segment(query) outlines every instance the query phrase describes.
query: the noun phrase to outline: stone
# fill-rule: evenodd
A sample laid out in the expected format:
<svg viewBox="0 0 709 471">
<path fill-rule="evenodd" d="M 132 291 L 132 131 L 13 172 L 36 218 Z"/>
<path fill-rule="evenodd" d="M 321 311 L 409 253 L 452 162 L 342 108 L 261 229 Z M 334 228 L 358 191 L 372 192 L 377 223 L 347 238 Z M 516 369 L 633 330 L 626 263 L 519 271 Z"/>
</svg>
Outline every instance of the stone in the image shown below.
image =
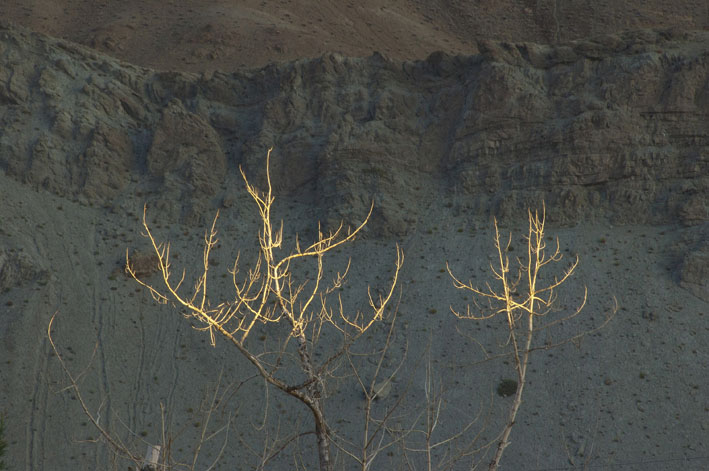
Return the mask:
<svg viewBox="0 0 709 471">
<path fill-rule="evenodd" d="M 159 271 L 160 271 L 159 258 L 154 252 L 135 251 L 129 255 L 129 264 L 135 275 L 139 279 L 144 279 Z M 125 269 L 122 270 L 125 276 L 130 277 L 130 273 Z M 125 268 L 125 259 L 119 263 Z"/>
<path fill-rule="evenodd" d="M 133 169 L 134 159 L 132 144 L 127 135 L 120 129 L 110 127 L 104 124 L 99 124 L 93 132 L 86 150 L 80 158 L 79 168 L 85 170 L 82 180 L 79 184 L 82 193 L 91 201 L 106 202 L 116 197 L 130 180 L 130 176 Z"/>
<path fill-rule="evenodd" d="M 24 251 L 12 250 L 6 247 L 0 247 L 0 292 L 6 291 L 16 286 L 20 286 L 31 280 L 41 277 L 46 277 L 48 273 L 44 267 Z"/>
<path fill-rule="evenodd" d="M 172 100 L 163 111 L 160 121 L 157 126 L 147 157 L 147 167 L 152 176 L 158 177 L 169 184 L 177 184 L 202 196 L 210 196 L 214 194 L 224 178 L 226 170 L 226 160 L 217 132 L 201 117 L 187 111 L 178 100 Z"/>
<path fill-rule="evenodd" d="M 392 388 L 392 383 L 390 379 L 388 379 L 383 381 L 379 382 L 374 385 L 373 392 L 374 393 L 373 398 L 375 400 L 380 400 L 384 399 L 390 395 Z"/>
<path fill-rule="evenodd" d="M 680 285 L 692 294 L 705 301 L 709 302 L 709 244 L 700 249 L 689 253 L 685 257 L 682 263 L 680 271 Z"/>
</svg>

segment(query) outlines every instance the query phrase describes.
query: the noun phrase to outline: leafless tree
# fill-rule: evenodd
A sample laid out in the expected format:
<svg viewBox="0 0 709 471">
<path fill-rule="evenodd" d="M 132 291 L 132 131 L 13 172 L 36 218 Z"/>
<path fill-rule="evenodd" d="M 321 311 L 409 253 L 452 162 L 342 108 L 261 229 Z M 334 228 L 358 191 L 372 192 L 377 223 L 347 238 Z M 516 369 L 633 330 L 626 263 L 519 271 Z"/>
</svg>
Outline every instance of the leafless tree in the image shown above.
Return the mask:
<svg viewBox="0 0 709 471">
<path fill-rule="evenodd" d="M 180 460 L 173 455 L 172 445 L 179 431 L 174 431 L 168 419 L 169 413 L 161 402 L 161 418 L 160 443 L 157 447 L 138 439 L 138 434 L 123 424 L 126 431 L 140 443 L 148 446 L 148 450 L 156 448 L 162 456 L 159 463 L 147 461 L 149 453 L 144 455 L 138 450 L 133 442 L 122 439 L 121 434 L 103 424 L 100 416 L 105 412 L 105 399 L 93 410 L 83 395 L 80 385 L 82 378 L 86 375 L 88 368 L 78 373 L 72 373 L 54 340 L 53 329 L 58 313 L 54 313 L 48 325 L 47 334 L 52 348 L 69 383 L 63 390 L 70 390 L 78 402 L 84 414 L 90 421 L 98 433 L 97 437 L 86 441 L 103 443 L 111 450 L 115 468 L 117 458 L 125 459 L 134 464 L 136 469 L 157 471 L 159 469 L 164 470 L 181 471 L 212 470 L 221 458 L 228 442 L 230 427 L 232 423 L 232 414 L 227 411 L 225 420 L 221 424 L 214 426 L 213 419 L 218 412 L 225 396 L 238 390 L 248 379 L 237 385 L 222 386 L 222 373 L 220 373 L 216 385 L 210 389 L 200 409 L 199 435 L 192 445 L 192 455 L 188 461 Z M 208 442 L 220 438 L 222 442 L 216 457 L 206 466 L 199 460 L 203 448 Z M 120 418 L 116 416 L 118 422 L 123 423 Z M 95 355 L 98 345 L 94 349 Z"/>
<path fill-rule="evenodd" d="M 305 405 L 312 415 L 321 471 L 333 471 L 331 451 L 332 433 L 325 410 L 326 394 L 325 378 L 354 342 L 383 318 L 387 305 L 392 297 L 404 259 L 402 250 L 397 246 L 393 275 L 388 288 L 374 296 L 368 288 L 369 312 L 346 313 L 339 289 L 343 287 L 350 264 L 327 285 L 324 280 L 324 258 L 331 250 L 353 241 L 368 222 L 372 208 L 359 226 L 351 230 L 341 226 L 325 235 L 319 228 L 316 240 L 304 248 L 297 239 L 293 251 L 281 257 L 277 250 L 283 248 L 283 221 L 276 227 L 272 220 L 273 195 L 269 169 L 271 149 L 266 156 L 266 191 L 259 191 L 241 171 L 247 191 L 257 205 L 261 226 L 258 236 L 259 254 L 253 265 L 242 277 L 238 255 L 230 272 L 234 293 L 226 300 L 223 295 L 214 297 L 209 289 L 210 253 L 217 244 L 217 213 L 210 229 L 205 233 L 201 274 L 191 287 L 187 287 L 185 271 L 174 278 L 170 256 L 170 244 L 157 241 L 147 222 L 147 208 L 143 219 L 145 234 L 158 258 L 161 283 L 153 284 L 140 279 L 133 269 L 127 256 L 126 270 L 135 280 L 146 288 L 158 302 L 173 304 L 196 322 L 198 330 L 208 332 L 212 345 L 218 335 L 227 340 L 247 359 L 266 382 Z M 260 354 L 249 341 L 256 326 L 271 328 L 276 335 L 283 334 L 282 325 L 288 326 L 280 343 L 280 350 L 273 355 Z M 343 342 L 320 361 L 314 360 L 314 349 L 324 330 L 339 334 Z M 293 383 L 282 376 L 282 363 L 291 342 L 295 344 L 301 381 Z M 293 265 L 308 260 L 315 261 L 316 274 L 301 281 L 294 273 Z"/>
<path fill-rule="evenodd" d="M 603 328 L 616 312 L 617 306 L 610 310 L 601 324 L 593 329 L 580 332 L 557 343 L 534 346 L 533 341 L 539 332 L 577 317 L 585 306 L 587 298 L 586 287 L 577 308 L 567 313 L 560 312 L 555 306 L 557 299 L 557 289 L 571 277 L 579 263 L 578 255 L 561 274 L 547 282 L 539 275 L 551 265 L 562 261 L 558 237 L 554 251 L 548 254 L 545 238 L 545 206 L 541 213 L 528 211 L 528 232 L 526 236 L 526 255 L 516 259 L 516 267 L 510 267 L 509 253 L 512 238 L 510 233 L 505 244 L 501 241 L 497 220 L 494 221 L 495 233 L 494 241 L 497 257 L 494 265 L 490 264 L 494 284 L 486 283 L 485 290 L 474 287 L 471 282 L 463 282 L 453 274 L 447 263 L 447 269 L 456 288 L 471 292 L 479 299 L 486 301 L 482 306 L 476 301 L 474 310 L 468 304 L 464 313 L 450 308 L 458 318 L 478 320 L 503 319 L 507 329 L 517 380 L 516 388 L 505 425 L 499 437 L 494 457 L 489 465 L 489 470 L 496 470 L 506 448 L 510 443 L 509 438 L 522 402 L 522 398 L 527 379 L 527 370 L 530 354 L 535 350 L 552 348 L 568 342 L 578 341 L 582 337 Z"/>
</svg>

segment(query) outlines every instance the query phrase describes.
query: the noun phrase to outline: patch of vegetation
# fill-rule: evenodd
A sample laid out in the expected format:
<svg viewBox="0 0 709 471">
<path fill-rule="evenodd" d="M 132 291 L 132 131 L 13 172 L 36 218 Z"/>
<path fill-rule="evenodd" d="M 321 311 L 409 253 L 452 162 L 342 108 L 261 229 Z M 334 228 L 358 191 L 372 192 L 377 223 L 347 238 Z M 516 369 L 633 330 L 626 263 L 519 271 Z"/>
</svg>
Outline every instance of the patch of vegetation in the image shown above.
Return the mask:
<svg viewBox="0 0 709 471">
<path fill-rule="evenodd" d="M 517 391 L 518 383 L 515 379 L 504 379 L 500 381 L 497 387 L 497 394 L 503 397 L 513 396 Z"/>
</svg>

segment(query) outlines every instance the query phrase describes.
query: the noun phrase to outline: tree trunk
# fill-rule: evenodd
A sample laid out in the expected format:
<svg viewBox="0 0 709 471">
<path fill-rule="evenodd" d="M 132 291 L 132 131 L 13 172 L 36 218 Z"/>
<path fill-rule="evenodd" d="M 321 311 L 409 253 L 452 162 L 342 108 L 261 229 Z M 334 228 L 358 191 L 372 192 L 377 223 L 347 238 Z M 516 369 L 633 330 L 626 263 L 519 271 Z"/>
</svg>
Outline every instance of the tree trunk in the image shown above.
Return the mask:
<svg viewBox="0 0 709 471">
<path fill-rule="evenodd" d="M 304 334 L 302 332 L 297 336 L 298 344 L 298 349 L 302 368 L 310 383 L 306 386 L 307 394 L 312 403 L 308 404 L 312 412 L 315 425 L 320 466 L 320 471 L 333 471 L 333 465 L 331 461 L 330 450 L 330 440 L 328 434 L 328 426 L 324 414 L 324 405 L 322 396 L 323 388 L 322 380 L 315 372 L 308 349 L 308 344 Z"/>
<path fill-rule="evenodd" d="M 523 392 L 526 381 L 526 370 L 528 362 L 533 334 L 533 326 L 534 314 L 529 314 L 524 348 L 521 358 L 518 347 L 517 340 L 514 334 L 514 328 L 511 324 L 510 330 L 515 351 L 515 364 L 518 375 L 518 386 L 513 403 L 510 410 L 507 423 L 497 448 L 496 453 L 489 466 L 489 471 L 496 471 L 498 467 L 505 449 L 509 444 L 509 437 L 516 420 L 516 416 L 521 405 Z M 533 302 L 532 304 L 532 313 L 533 311 Z"/>
<path fill-rule="evenodd" d="M 333 463 L 331 462 L 329 436 L 328 437 L 327 425 L 317 402 L 316 401 L 314 409 L 312 407 L 316 427 L 316 431 L 320 466 L 320 471 L 333 471 Z"/>
</svg>

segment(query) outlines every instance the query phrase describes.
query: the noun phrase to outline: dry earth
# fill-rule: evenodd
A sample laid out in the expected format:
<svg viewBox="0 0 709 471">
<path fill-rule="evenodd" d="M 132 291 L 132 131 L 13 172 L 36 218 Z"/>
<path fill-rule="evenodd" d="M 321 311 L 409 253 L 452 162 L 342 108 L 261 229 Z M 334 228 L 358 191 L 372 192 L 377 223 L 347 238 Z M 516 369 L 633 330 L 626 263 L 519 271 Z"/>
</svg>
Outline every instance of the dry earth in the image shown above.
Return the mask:
<svg viewBox="0 0 709 471">
<path fill-rule="evenodd" d="M 476 53 L 478 39 L 489 39 L 554 43 L 629 30 L 674 27 L 684 30 L 709 29 L 709 5 L 703 0 L 664 1 L 658 0 L 616 2 L 611 0 L 586 1 L 580 0 L 497 0 L 469 1 L 451 0 L 337 1 L 249 0 L 236 2 L 229 0 L 204 1 L 200 0 L 165 1 L 159 0 L 4 0 L 0 6 L 0 17 L 33 30 L 80 43 L 132 63 L 161 70 L 179 70 L 197 72 L 208 70 L 234 71 L 243 66 L 262 66 L 270 62 L 282 62 L 336 52 L 349 56 L 369 56 L 375 51 L 397 60 L 422 59 L 434 51 L 466 55 Z"/>
<path fill-rule="evenodd" d="M 238 166 L 262 184 L 265 149 L 273 144 L 278 216 L 291 220 L 286 233 L 311 237 L 319 219 L 330 227 L 342 218 L 351 223 L 364 216 L 372 198 L 377 205 L 368 233 L 353 245 L 349 306 L 359 307 L 366 282 L 381 285 L 388 277 L 397 241 L 406 251 L 398 332 L 386 370 L 393 371 L 408 345 L 408 360 L 376 407 L 381 412 L 406 393 L 408 412 L 424 399 L 424 368 L 416 363 L 428 347 L 436 374 L 447 390 L 439 437 L 453 432 L 483 409 L 485 416 L 474 428 L 481 444 L 495 435 L 510 400 L 493 394 L 499 381 L 513 374 L 505 362 L 480 363 L 482 346 L 493 353 L 505 347 L 501 325 L 456 321 L 448 309 L 465 303 L 444 272 L 446 260 L 460 276 L 482 283 L 492 250 L 491 217 L 515 232 L 514 251 L 519 254 L 526 206 L 547 202 L 551 235 L 559 236 L 564 254 L 581 256 L 580 269 L 560 298 L 561 307 L 572 308 L 588 286 L 590 303 L 577 323 L 565 324 L 537 339 L 543 345 L 598 324 L 617 298 L 620 309 L 609 326 L 585 340 L 534 356 L 524 402 L 502 469 L 706 469 L 709 465 L 709 383 L 706 372 L 709 361 L 709 34 L 709 6 L 700 2 L 637 2 L 621 12 L 614 2 L 537 2 L 415 2 L 331 4 L 326 3 L 222 2 L 173 2 L 8 2 L 0 4 L 1 17 L 53 37 L 12 26 L 0 27 L 0 406 L 7 413 L 8 469 L 126 469 L 98 444 L 49 348 L 45 332 L 51 315 L 58 312 L 55 336 L 71 370 L 78 374 L 88 402 L 104 424 L 143 454 L 146 443 L 160 443 L 160 404 L 170 412 L 166 422 L 178 434 L 172 452 L 186 460 L 204 421 L 200 407 L 223 370 L 223 387 L 249 378 L 254 372 L 223 342 L 214 348 L 173 309 L 159 305 L 117 270 L 127 248 L 139 250 L 135 262 L 149 263 L 139 224 L 144 202 L 158 235 L 173 240 L 177 264 L 194 267 L 204 226 L 219 207 L 222 247 L 214 256 L 215 290 L 226 291 L 224 273 L 239 249 L 248 255 L 258 227 L 253 205 L 243 191 Z M 223 401 L 224 411 L 236 412 L 221 470 L 256 465 L 255 450 L 278 430 L 308 431 L 310 424 L 304 410 L 252 379 Z M 332 382 L 330 405 L 339 434 L 358 439 L 362 399 L 355 382 L 345 379 Z M 265 469 L 292 469 L 295 455 L 314 470 L 312 445 L 307 436 Z M 383 454 L 372 469 L 401 469 L 402 458 L 396 449 L 391 457 Z M 262 432 L 254 429 L 267 396 L 272 414 Z M 217 454 L 222 442 L 212 441 L 204 449 L 198 470 Z M 274 346 L 274 333 L 254 338 L 255 349 Z M 345 265 L 345 252 L 333 257 L 335 270 Z M 376 330 L 364 349 L 381 340 L 383 332 Z M 224 422 L 220 414 L 209 430 Z"/>
</svg>

